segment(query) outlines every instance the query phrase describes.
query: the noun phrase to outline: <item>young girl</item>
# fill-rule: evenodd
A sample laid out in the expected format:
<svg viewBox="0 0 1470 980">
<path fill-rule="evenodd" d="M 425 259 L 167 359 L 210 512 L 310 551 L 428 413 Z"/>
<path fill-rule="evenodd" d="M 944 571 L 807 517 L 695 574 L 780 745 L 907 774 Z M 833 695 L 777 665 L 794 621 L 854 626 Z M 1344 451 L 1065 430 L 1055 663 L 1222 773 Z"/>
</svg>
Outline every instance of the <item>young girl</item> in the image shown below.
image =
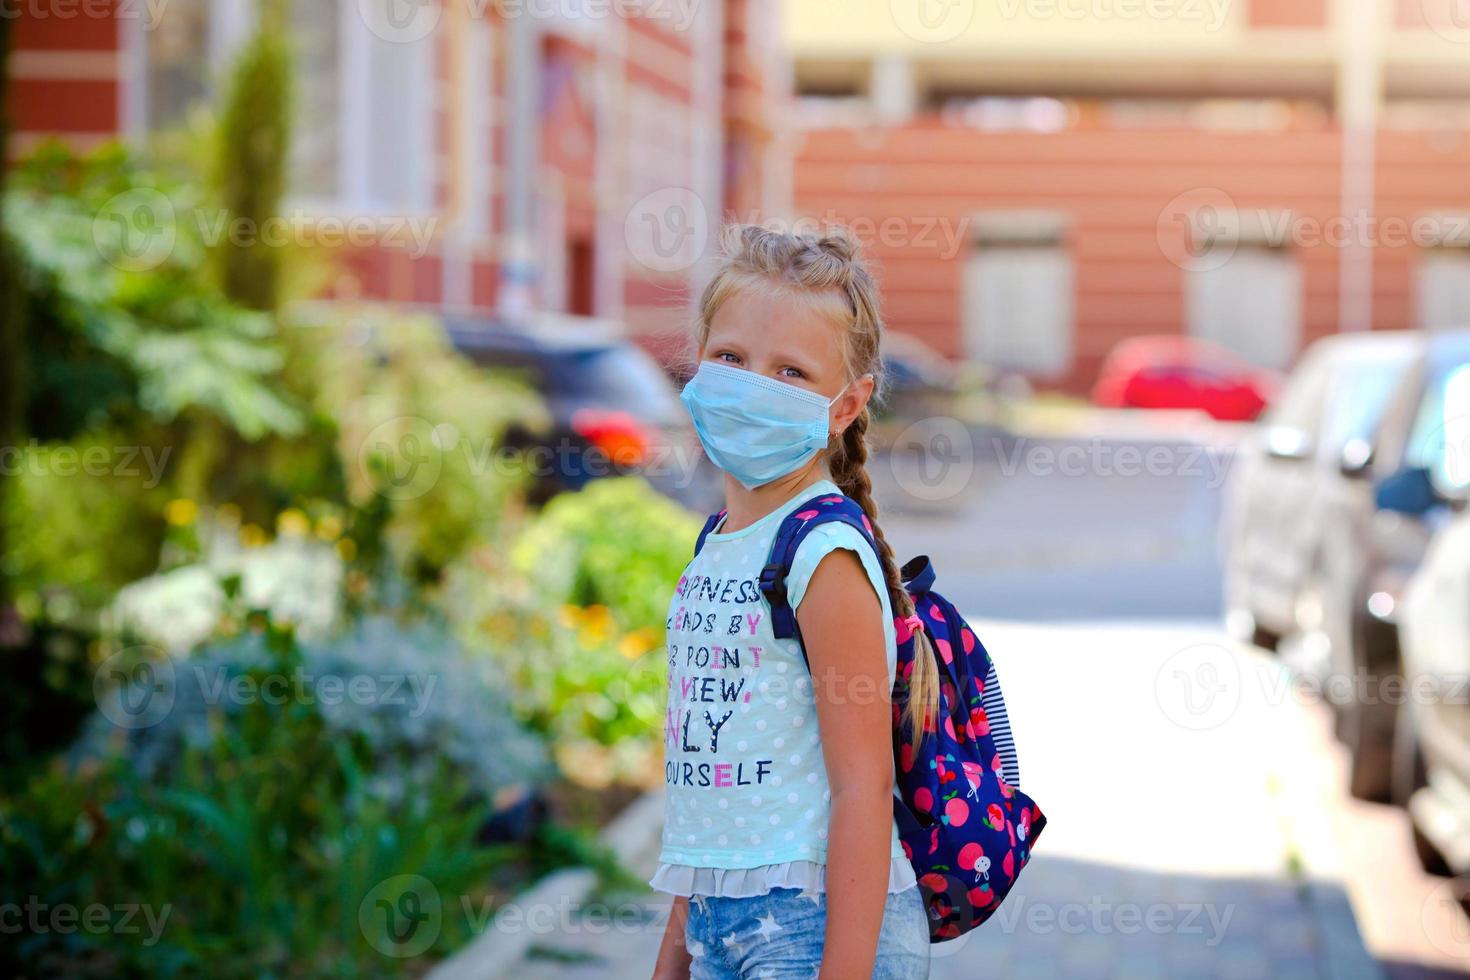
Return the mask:
<svg viewBox="0 0 1470 980">
<path fill-rule="evenodd" d="M 869 404 L 881 375 L 878 290 L 845 231 L 820 238 L 737 226 L 726 235 L 726 260 L 702 295 L 697 330 L 699 369 L 682 394 L 707 455 L 725 474 L 727 513 L 680 578 L 668 619 L 669 702 L 665 725 L 667 798 L 660 865 L 650 884 L 675 896 L 654 977 L 701 979 L 760 977 L 842 980 L 927 977 L 930 935 L 920 893 L 893 821 L 892 704 L 896 628 L 914 612 L 878 524 L 865 465 Z M 845 494 L 863 505 L 882 557 L 848 524 L 822 524 L 803 541 L 792 564 L 786 590 L 805 643 L 775 638 L 757 582 L 776 531 L 793 508 L 822 493 Z M 910 701 L 921 712 L 937 685 L 931 657 L 920 657 Z"/>
</svg>

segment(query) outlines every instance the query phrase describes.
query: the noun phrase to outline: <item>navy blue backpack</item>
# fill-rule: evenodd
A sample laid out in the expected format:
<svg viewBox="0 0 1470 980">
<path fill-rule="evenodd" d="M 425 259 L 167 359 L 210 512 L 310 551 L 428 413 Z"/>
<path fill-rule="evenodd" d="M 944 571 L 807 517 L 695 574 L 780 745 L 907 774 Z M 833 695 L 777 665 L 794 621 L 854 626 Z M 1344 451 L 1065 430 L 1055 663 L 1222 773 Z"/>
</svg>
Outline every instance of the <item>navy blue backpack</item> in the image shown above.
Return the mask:
<svg viewBox="0 0 1470 980">
<path fill-rule="evenodd" d="M 935 572 L 927 556 L 907 562 L 900 573 L 915 605 L 916 617 L 896 618 L 897 666 L 893 698 L 893 744 L 898 790 L 893 805 L 900 841 L 915 870 L 929 917 L 931 943 L 956 938 L 986 921 L 1011 890 L 1047 821 L 1037 804 L 1020 790 L 1018 761 L 1001 691 L 990 656 L 953 605 L 933 590 Z M 799 545 L 814 528 L 837 521 L 855 527 L 877 554 L 878 549 L 869 520 L 857 502 L 843 495 L 825 494 L 804 502 L 783 519 L 760 577 L 760 589 L 769 607 L 775 637 L 801 639 L 795 613 L 787 601 L 786 580 Z M 918 744 L 911 742 L 909 725 L 901 720 L 915 666 L 917 628 L 925 632 L 941 679 L 937 713 L 926 721 Z M 695 554 L 724 515 L 723 511 L 710 517 L 698 538 Z"/>
</svg>

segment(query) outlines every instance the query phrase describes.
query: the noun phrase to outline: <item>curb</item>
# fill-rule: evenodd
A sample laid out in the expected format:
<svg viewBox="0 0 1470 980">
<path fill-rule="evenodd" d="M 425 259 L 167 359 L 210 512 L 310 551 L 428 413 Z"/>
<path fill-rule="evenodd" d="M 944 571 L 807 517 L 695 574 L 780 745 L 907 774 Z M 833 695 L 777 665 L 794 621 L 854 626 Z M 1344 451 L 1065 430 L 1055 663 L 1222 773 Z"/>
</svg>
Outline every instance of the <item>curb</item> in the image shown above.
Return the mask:
<svg viewBox="0 0 1470 980">
<path fill-rule="evenodd" d="M 501 932 L 492 920 L 488 927 L 468 945 L 436 966 L 425 975 L 425 980 L 495 980 L 510 975 L 521 962 L 530 948 L 544 937 L 533 927 Z M 662 790 L 654 790 L 644 794 L 626 807 L 599 835 L 599 840 L 612 851 L 620 862 L 627 864 L 661 834 L 663 798 Z M 552 873 L 519 895 L 504 908 L 516 908 L 521 922 L 527 922 L 531 910 L 548 907 L 561 908 L 583 903 L 597 883 L 597 873 L 585 868 L 571 868 Z"/>
</svg>

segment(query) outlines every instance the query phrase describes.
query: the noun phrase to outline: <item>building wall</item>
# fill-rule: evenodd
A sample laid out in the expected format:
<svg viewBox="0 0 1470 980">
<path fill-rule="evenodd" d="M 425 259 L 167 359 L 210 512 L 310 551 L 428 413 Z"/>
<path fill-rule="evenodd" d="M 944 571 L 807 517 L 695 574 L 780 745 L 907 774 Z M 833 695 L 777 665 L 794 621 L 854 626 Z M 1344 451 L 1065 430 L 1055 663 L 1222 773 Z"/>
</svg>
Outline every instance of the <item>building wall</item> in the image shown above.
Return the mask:
<svg viewBox="0 0 1470 980">
<path fill-rule="evenodd" d="M 78 146 L 90 146 L 121 130 L 123 107 L 121 41 L 120 22 L 114 17 L 57 16 L 54 12 L 49 16 L 23 16 L 14 24 L 10 113 L 13 127 L 11 152 L 23 154 L 39 139 L 49 135 L 63 136 Z M 115 9 L 119 0 L 98 0 L 111 8 Z"/>
<path fill-rule="evenodd" d="M 1174 4 L 1180 16 L 1101 17 L 1099 5 L 1040 2 L 977 6 L 969 19 L 908 22 L 899 10 L 877 0 L 853 0 L 842 18 L 824 25 L 813 5 L 789 4 L 786 25 L 802 112 L 795 166 L 795 209 L 801 215 L 854 222 L 884 274 L 889 322 L 953 357 L 975 356 L 973 317 L 977 230 L 1006 214 L 1060 229 L 1053 247 L 1068 259 L 1071 345 L 1064 367 L 1028 372 L 1041 384 L 1085 391 L 1107 351 L 1130 335 L 1198 332 L 1204 264 L 1185 247 L 1191 225 L 1224 209 L 1249 256 L 1287 269 L 1275 279 L 1284 335 L 1293 350 L 1341 327 L 1342 278 L 1354 276 L 1352 257 L 1367 254 L 1372 277 L 1367 323 L 1378 330 L 1422 326 L 1428 305 L 1420 279 L 1433 256 L 1440 260 L 1440 293 L 1460 262 L 1470 280 L 1470 251 L 1461 226 L 1470 226 L 1470 185 L 1459 178 L 1470 158 L 1470 26 L 1455 19 L 1452 0 L 1380 0 L 1375 55 L 1345 31 L 1341 0 L 1253 0 L 1244 4 Z M 1343 218 L 1344 139 L 1339 104 L 1376 127 L 1372 213 Z M 1449 308 L 1470 309 L 1470 289 L 1448 282 Z M 1261 347 L 1254 322 L 1242 322 L 1239 348 Z M 1367 102 L 1357 92 L 1355 76 L 1368 79 Z M 1436 249 L 1438 236 L 1456 238 L 1453 249 Z M 1220 19 L 1181 16 L 1215 9 Z"/>
<path fill-rule="evenodd" d="M 1174 220 L 1177 200 L 1215 200 L 1218 189 L 1243 214 L 1292 215 L 1284 245 L 1300 269 L 1302 344 L 1336 330 L 1341 228 L 1330 223 L 1339 212 L 1341 135 L 1333 128 L 1284 133 L 1082 130 L 1058 133 L 978 133 L 929 120 L 886 129 L 813 129 L 804 133 L 797 159 L 796 206 L 801 213 L 855 222 L 881 272 L 889 323 L 954 357 L 965 356 L 963 268 L 977 219 L 988 212 L 1035 209 L 1060 214 L 1066 226 L 1065 245 L 1075 264 L 1075 335 L 1071 370 L 1043 381 L 1076 391 L 1091 383 L 1100 360 L 1116 342 L 1132 335 L 1187 333 L 1186 284 L 1192 265 L 1180 259 L 1185 228 Z M 1462 177 L 1470 163 L 1470 132 L 1447 139 L 1416 133 L 1383 133 L 1379 138 L 1377 222 L 1470 212 L 1470 185 Z M 1414 276 L 1424 248 L 1411 242 L 1396 243 L 1392 222 L 1351 234 L 1375 242 L 1373 325 L 1381 329 L 1405 329 L 1418 324 Z"/>
<path fill-rule="evenodd" d="M 532 300 L 537 309 L 586 314 L 623 324 L 657 348 L 659 337 L 683 334 L 701 263 L 663 260 L 639 239 L 645 218 L 675 230 L 693 224 L 701 237 L 691 257 L 702 259 L 727 208 L 762 211 L 778 153 L 774 115 L 786 78 L 772 78 L 779 67 L 779 36 L 768 0 L 708 0 L 684 23 L 681 5 L 596 5 L 579 14 L 565 5 L 547 5 L 525 32 L 504 17 L 498 4 L 442 4 L 429 44 L 433 68 L 422 110 L 430 120 L 430 183 L 423 208 L 387 207 L 383 226 L 405 217 L 433 221 L 432 243 L 422 255 L 387 232 L 371 246 L 341 249 L 340 274 L 326 289 L 330 297 L 375 299 L 488 316 L 506 306 L 511 142 L 522 120 L 513 119 L 510 72 L 518 39 L 530 36 L 537 49 L 533 128 L 536 147 L 529 184 L 534 220 L 523 261 L 533 267 Z M 146 135 L 147 85 L 143 67 L 150 42 L 146 4 L 96 0 L 86 8 L 106 16 L 23 16 L 16 28 L 12 96 L 13 152 L 22 155 L 42 139 L 58 136 L 82 150 L 117 136 L 140 142 Z M 355 205 L 329 200 L 302 202 L 313 213 L 352 218 L 364 213 Z M 251 0 L 214 0 L 237 23 L 249 29 Z M 668 198 L 692 193 L 700 214 L 669 214 Z M 163 17 L 180 15 L 165 4 Z"/>
</svg>

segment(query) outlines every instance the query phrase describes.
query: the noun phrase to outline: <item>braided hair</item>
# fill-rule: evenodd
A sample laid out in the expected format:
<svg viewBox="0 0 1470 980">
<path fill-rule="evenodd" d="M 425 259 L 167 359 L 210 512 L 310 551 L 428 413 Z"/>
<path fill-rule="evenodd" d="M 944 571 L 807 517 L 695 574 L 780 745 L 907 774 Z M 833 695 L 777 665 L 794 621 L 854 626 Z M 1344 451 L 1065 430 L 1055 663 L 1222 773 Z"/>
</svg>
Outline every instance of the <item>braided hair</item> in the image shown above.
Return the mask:
<svg viewBox="0 0 1470 980">
<path fill-rule="evenodd" d="M 875 280 L 859 256 L 859 243 L 846 228 L 834 227 L 822 235 L 785 233 L 753 225 L 731 225 L 724 232 L 725 259 L 702 293 L 696 330 L 698 346 L 703 347 L 718 309 L 739 289 L 778 288 L 811 303 L 836 323 L 843 338 L 843 359 L 849 379 L 871 374 L 878 392 L 883 388 L 883 366 L 880 349 L 884 327 L 879 310 L 879 291 Z M 914 604 L 903 584 L 894 553 L 880 526 L 867 467 L 867 432 L 872 419 L 867 406 L 841 433 L 831 436 L 823 457 L 834 483 L 861 506 L 871 525 L 892 610 L 899 619 L 914 615 Z M 899 689 L 904 719 L 916 743 L 935 716 L 939 684 L 936 665 L 922 629 L 914 633 L 917 649 L 913 676 Z"/>
</svg>

